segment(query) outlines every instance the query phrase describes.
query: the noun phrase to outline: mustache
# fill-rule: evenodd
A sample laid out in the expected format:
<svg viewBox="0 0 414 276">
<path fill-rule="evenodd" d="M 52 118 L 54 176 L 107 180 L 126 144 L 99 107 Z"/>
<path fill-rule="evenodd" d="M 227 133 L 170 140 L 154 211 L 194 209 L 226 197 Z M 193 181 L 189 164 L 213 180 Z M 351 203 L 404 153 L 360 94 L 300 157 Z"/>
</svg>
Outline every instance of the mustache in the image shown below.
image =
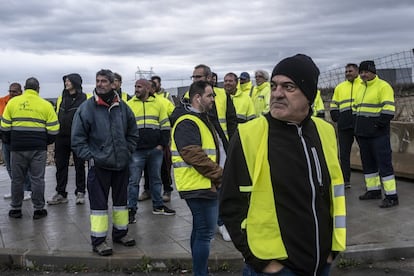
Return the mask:
<svg viewBox="0 0 414 276">
<path fill-rule="evenodd" d="M 275 99 L 271 99 L 269 103 L 271 105 L 275 103 L 280 104 L 285 104 L 287 103 L 285 99 L 283 98 L 277 99 L 277 98 Z"/>
</svg>

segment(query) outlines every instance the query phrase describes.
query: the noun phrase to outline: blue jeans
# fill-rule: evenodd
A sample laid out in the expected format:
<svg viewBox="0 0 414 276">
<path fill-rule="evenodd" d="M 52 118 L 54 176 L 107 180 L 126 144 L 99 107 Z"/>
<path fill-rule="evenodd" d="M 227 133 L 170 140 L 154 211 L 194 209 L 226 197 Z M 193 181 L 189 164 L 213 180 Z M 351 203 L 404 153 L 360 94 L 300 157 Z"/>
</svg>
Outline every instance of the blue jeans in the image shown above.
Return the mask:
<svg viewBox="0 0 414 276">
<path fill-rule="evenodd" d="M 11 172 L 10 153 L 10 144 L 7 144 L 3 143 L 2 145 L 2 149 L 3 159 L 6 166 L 7 171 L 10 178 L 11 180 L 12 176 Z M 30 172 L 28 172 L 28 173 L 25 180 L 24 187 L 24 191 L 31 191 L 30 175 L 29 177 Z"/>
<path fill-rule="evenodd" d="M 243 270 L 243 276 L 268 276 L 272 275 L 277 276 L 298 276 L 293 271 L 286 267 L 285 267 L 280 271 L 276 273 L 258 273 L 250 266 L 246 264 Z M 329 276 L 331 264 L 327 263 L 323 268 L 321 272 L 318 276 Z"/>
<path fill-rule="evenodd" d="M 163 206 L 163 202 L 161 192 L 162 188 L 161 173 L 161 167 L 163 159 L 163 151 L 155 148 L 151 149 L 137 150 L 132 153 L 129 169 L 128 197 L 128 208 L 137 211 L 137 201 L 139 193 L 139 185 L 140 181 L 145 165 L 147 165 L 148 172 L 149 176 L 151 197 L 152 198 L 153 208 L 158 208 Z"/>
<path fill-rule="evenodd" d="M 193 226 L 191 234 L 191 247 L 193 271 L 193 275 L 200 276 L 208 275 L 208 260 L 210 249 L 210 243 L 215 233 L 218 214 L 218 199 L 208 199 L 194 198 L 185 200 L 190 209 L 193 217 Z"/>
</svg>

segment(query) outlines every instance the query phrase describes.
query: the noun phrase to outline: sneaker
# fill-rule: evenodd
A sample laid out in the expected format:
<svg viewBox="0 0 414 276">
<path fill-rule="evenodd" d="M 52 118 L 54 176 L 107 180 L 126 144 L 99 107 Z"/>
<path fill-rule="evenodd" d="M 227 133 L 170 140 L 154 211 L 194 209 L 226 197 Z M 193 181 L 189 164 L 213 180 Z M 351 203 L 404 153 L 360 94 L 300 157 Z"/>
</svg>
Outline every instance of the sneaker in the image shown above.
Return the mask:
<svg viewBox="0 0 414 276">
<path fill-rule="evenodd" d="M 151 197 L 151 196 L 149 191 L 145 190 L 144 190 L 138 198 L 138 201 L 144 201 L 152 198 Z"/>
<path fill-rule="evenodd" d="M 112 249 L 106 242 L 102 242 L 102 243 L 96 246 L 93 246 L 93 252 L 96 252 L 98 255 L 103 256 L 107 256 L 112 255 Z"/>
<path fill-rule="evenodd" d="M 4 199 L 11 199 L 12 196 L 10 192 L 9 194 L 5 194 L 4 197 Z"/>
<path fill-rule="evenodd" d="M 388 208 L 399 205 L 399 202 L 398 197 L 388 197 L 386 196 L 383 200 L 381 204 L 381 205 L 378 206 L 381 208 Z"/>
<path fill-rule="evenodd" d="M 344 188 L 346 189 L 350 189 L 351 187 L 351 186 L 350 182 L 345 182 Z"/>
<path fill-rule="evenodd" d="M 76 195 L 76 203 L 77 205 L 82 204 L 86 203 L 85 202 L 85 194 L 81 192 L 78 192 Z"/>
<path fill-rule="evenodd" d="M 171 192 L 164 192 L 162 198 L 163 202 L 170 202 L 171 200 Z"/>
<path fill-rule="evenodd" d="M 128 212 L 129 224 L 133 224 L 137 222 L 136 217 L 135 219 L 136 211 L 137 210 L 129 209 L 128 208 Z"/>
<path fill-rule="evenodd" d="M 219 226 L 219 232 L 222 236 L 224 241 L 230 242 L 231 240 L 231 238 L 225 226 L 226 225 L 223 225 Z"/>
<path fill-rule="evenodd" d="M 16 218 L 22 218 L 22 213 L 21 209 L 12 209 L 14 210 L 10 210 L 9 213 L 9 217 Z"/>
<path fill-rule="evenodd" d="M 359 196 L 359 199 L 362 200 L 380 199 L 381 199 L 381 190 L 371 190 L 373 191 L 368 191 L 364 193 L 365 194 Z"/>
<path fill-rule="evenodd" d="M 35 220 L 40 219 L 47 216 L 47 211 L 46 209 L 42 209 L 40 210 L 35 210 L 34 212 L 33 219 Z"/>
<path fill-rule="evenodd" d="M 175 210 L 173 210 L 169 208 L 166 206 L 163 206 L 154 208 L 153 209 L 152 213 L 156 215 L 162 215 L 171 216 L 176 214 Z"/>
<path fill-rule="evenodd" d="M 68 199 L 64 197 L 60 194 L 56 193 L 51 199 L 46 202 L 50 205 L 56 205 L 64 203 L 67 203 L 68 201 Z"/>
<path fill-rule="evenodd" d="M 136 243 L 135 239 L 131 237 L 128 234 L 126 235 L 121 238 L 117 240 L 113 240 L 113 242 L 121 244 L 125 246 L 134 246 Z"/>
<path fill-rule="evenodd" d="M 31 199 L 32 192 L 30 191 L 24 191 L 24 195 L 23 200 L 26 201 Z"/>
</svg>

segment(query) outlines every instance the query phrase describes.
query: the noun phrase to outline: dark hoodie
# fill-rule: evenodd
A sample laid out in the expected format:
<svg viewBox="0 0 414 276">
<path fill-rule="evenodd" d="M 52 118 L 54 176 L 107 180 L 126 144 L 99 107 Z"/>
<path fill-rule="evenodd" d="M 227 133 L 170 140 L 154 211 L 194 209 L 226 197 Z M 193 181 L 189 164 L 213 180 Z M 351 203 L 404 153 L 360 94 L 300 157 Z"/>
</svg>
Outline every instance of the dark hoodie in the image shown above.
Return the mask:
<svg viewBox="0 0 414 276">
<path fill-rule="evenodd" d="M 73 73 L 68 75 L 63 76 L 63 82 L 65 82 L 65 79 L 68 78 L 76 90 L 75 94 L 71 95 L 68 90 L 64 89 L 62 93 L 60 105 L 57 108 L 57 112 L 60 125 L 60 130 L 58 136 L 64 136 L 70 139 L 73 116 L 78 108 L 87 98 L 86 94 L 82 90 L 82 79 L 80 75 L 76 73 Z M 59 105 L 59 98 L 58 103 Z"/>
</svg>

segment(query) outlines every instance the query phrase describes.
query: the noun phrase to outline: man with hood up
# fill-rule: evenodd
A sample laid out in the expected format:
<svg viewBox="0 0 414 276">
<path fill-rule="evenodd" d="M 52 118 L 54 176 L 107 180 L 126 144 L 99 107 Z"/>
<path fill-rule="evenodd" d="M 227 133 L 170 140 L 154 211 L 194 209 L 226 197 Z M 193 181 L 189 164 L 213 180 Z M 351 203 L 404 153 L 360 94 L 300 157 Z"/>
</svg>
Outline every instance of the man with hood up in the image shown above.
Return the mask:
<svg viewBox="0 0 414 276">
<path fill-rule="evenodd" d="M 56 110 L 61 128 L 59 133 L 56 138 L 55 147 L 56 183 L 56 193 L 51 199 L 46 202 L 50 205 L 56 205 L 68 202 L 66 188 L 68 180 L 68 170 L 70 155 L 72 151 L 76 174 L 76 187 L 75 191 L 76 199 L 76 204 L 85 204 L 85 175 L 84 160 L 80 159 L 71 149 L 71 128 L 74 115 L 80 105 L 87 99 L 87 95 L 82 90 L 82 79 L 80 75 L 76 73 L 73 73 L 68 75 L 63 76 L 64 88 L 61 96 L 57 99 Z"/>
</svg>

